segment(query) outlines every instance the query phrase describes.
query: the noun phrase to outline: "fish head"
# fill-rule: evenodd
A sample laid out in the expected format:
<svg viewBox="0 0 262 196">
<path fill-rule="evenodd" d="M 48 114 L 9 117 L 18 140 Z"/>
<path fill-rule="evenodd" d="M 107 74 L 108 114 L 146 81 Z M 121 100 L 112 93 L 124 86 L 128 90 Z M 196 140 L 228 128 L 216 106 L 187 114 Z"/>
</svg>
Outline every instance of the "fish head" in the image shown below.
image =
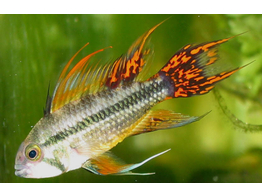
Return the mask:
<svg viewBox="0 0 262 196">
<path fill-rule="evenodd" d="M 61 174 L 63 172 L 59 168 L 45 161 L 46 157 L 46 156 L 49 152 L 48 150 L 35 143 L 27 142 L 24 141 L 20 146 L 17 153 L 15 161 L 15 175 L 20 177 L 29 178 L 46 178 L 56 176 Z"/>
</svg>

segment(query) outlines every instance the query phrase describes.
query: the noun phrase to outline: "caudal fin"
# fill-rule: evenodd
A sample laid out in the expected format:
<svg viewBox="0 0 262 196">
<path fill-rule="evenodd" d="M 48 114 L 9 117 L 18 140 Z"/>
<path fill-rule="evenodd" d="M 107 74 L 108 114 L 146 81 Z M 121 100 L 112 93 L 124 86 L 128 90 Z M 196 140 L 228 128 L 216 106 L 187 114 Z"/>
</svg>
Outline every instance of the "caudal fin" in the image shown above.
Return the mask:
<svg viewBox="0 0 262 196">
<path fill-rule="evenodd" d="M 204 94 L 209 92 L 214 86 L 214 84 L 228 77 L 237 71 L 242 68 L 242 67 L 229 70 L 215 64 L 214 63 L 218 60 L 217 49 L 218 46 L 223 43 L 234 37 L 224 39 L 220 40 L 201 44 L 193 46 L 191 45 L 187 45 L 180 50 L 174 55 L 171 58 L 167 63 L 156 75 L 167 81 L 170 85 L 169 98 L 178 97 L 187 97 Z"/>
</svg>

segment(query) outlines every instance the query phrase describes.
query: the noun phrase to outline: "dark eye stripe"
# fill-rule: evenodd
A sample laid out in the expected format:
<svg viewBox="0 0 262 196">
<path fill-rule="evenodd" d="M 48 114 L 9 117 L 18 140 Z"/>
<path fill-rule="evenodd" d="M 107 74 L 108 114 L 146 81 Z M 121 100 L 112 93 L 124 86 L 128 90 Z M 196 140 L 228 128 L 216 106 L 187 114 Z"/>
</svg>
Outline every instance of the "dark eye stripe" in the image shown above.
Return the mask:
<svg viewBox="0 0 262 196">
<path fill-rule="evenodd" d="M 44 158 L 43 161 L 53 166 L 54 166 L 63 172 L 66 170 L 64 165 L 57 159 L 49 158 Z"/>
</svg>

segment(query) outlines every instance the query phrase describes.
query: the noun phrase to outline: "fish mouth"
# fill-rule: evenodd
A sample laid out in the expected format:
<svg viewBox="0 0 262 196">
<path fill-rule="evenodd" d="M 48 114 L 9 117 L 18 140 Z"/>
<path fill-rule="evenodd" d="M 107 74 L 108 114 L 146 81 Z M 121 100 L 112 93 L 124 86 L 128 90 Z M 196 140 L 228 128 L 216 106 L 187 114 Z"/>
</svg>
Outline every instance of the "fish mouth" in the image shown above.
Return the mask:
<svg viewBox="0 0 262 196">
<path fill-rule="evenodd" d="M 16 172 L 15 170 L 15 175 L 21 177 L 27 177 L 28 175 L 28 170 L 29 168 L 27 166 L 19 164 L 16 164 L 14 168 L 15 168 Z"/>
</svg>

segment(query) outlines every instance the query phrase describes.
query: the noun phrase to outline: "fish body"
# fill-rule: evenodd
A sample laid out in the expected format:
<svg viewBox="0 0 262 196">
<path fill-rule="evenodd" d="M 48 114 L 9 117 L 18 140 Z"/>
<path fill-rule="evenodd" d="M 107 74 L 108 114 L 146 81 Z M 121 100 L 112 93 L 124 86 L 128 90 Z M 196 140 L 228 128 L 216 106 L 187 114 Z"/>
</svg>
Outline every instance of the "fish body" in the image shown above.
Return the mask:
<svg viewBox="0 0 262 196">
<path fill-rule="evenodd" d="M 150 109 L 154 105 L 165 98 L 167 93 L 167 89 L 161 81 L 155 80 L 144 83 L 134 83 L 127 87 L 111 90 L 102 91 L 94 96 L 88 96 L 69 104 L 47 116 L 43 118 L 38 122 L 30 133 L 25 143 L 29 143 L 29 141 L 33 141 L 39 145 L 43 151 L 47 150 L 50 155 L 54 153 L 48 149 L 51 148 L 59 151 L 59 159 L 62 164 L 57 164 L 58 168 L 62 168 L 62 172 L 69 171 L 81 167 L 83 161 L 93 158 L 109 150 L 128 136 L 132 134 L 132 131 L 139 121 Z M 43 162 L 48 163 L 56 158 L 52 156 L 43 158 Z M 83 160 L 78 162 L 76 159 Z M 84 148 L 82 148 L 84 142 Z"/>
<path fill-rule="evenodd" d="M 29 178 L 42 178 L 56 176 L 68 171 L 83 168 L 96 174 L 104 175 L 113 174 L 138 174 L 130 172 L 148 161 L 166 152 L 166 151 L 153 156 L 140 163 L 128 165 L 108 151 L 126 138 L 130 136 L 162 129 L 172 128 L 182 126 L 201 119 L 204 115 L 197 117 L 192 117 L 166 110 L 151 110 L 153 106 L 167 99 L 179 97 L 188 97 L 207 93 L 213 88 L 215 83 L 231 75 L 241 68 L 221 71 L 213 66 L 217 59 L 217 46 L 227 41 L 231 38 L 200 44 L 195 46 L 187 45 L 171 57 L 158 73 L 146 80 L 142 79 L 151 50 L 144 46 L 149 35 L 162 23 L 160 23 L 141 36 L 130 48 L 126 54 L 117 59 L 114 63 L 98 67 L 89 64 L 90 60 L 95 54 L 104 50 L 99 50 L 85 57 L 80 61 L 68 72 L 69 66 L 79 51 L 74 55 L 65 67 L 61 74 L 52 97 L 48 97 L 44 116 L 34 127 L 21 145 L 17 153 L 15 167 L 17 176 Z M 153 173 L 143 173 L 137 175 L 145 175 Z"/>
</svg>

